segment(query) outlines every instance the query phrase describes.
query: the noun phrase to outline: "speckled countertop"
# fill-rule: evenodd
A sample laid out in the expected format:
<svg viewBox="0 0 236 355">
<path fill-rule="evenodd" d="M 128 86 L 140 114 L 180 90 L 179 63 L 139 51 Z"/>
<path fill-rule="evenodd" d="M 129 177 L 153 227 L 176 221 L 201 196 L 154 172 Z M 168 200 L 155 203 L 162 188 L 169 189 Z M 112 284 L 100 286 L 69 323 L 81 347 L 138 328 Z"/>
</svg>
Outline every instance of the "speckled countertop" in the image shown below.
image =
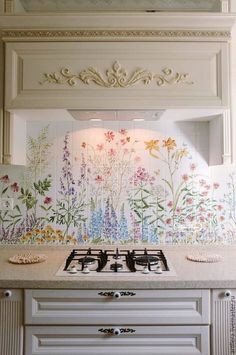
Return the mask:
<svg viewBox="0 0 236 355">
<path fill-rule="evenodd" d="M 202 247 L 178 246 L 158 246 L 158 248 L 163 249 L 167 258 L 173 266 L 177 276 L 166 277 L 155 275 L 137 275 L 133 274 L 125 275 L 113 274 L 109 276 L 94 274 L 72 277 L 60 277 L 55 275 L 57 271 L 64 261 L 73 247 L 63 247 L 9 246 L 0 246 L 0 288 L 49 288 L 72 289 L 163 289 L 186 288 L 236 288 L 236 246 L 206 246 Z M 41 263 L 28 265 L 15 265 L 8 262 L 8 258 L 13 255 L 26 253 L 30 251 L 33 254 L 46 254 L 47 260 Z M 222 261 L 215 263 L 198 263 L 187 260 L 185 256 L 197 251 L 216 253 L 223 257 Z"/>
</svg>

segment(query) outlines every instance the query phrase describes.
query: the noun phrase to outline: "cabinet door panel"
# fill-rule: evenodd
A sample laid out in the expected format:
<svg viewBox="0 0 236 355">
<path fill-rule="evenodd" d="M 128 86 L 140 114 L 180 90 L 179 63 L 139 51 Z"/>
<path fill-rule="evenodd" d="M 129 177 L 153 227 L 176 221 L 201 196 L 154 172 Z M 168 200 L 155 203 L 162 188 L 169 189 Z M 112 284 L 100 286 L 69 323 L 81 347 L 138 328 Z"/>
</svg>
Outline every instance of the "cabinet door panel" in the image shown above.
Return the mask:
<svg viewBox="0 0 236 355">
<path fill-rule="evenodd" d="M 209 331 L 208 326 L 191 326 L 187 327 L 179 326 L 144 327 L 136 326 L 120 326 L 119 329 L 132 329 L 133 333 L 124 333 L 117 336 L 112 334 L 107 335 L 98 330 L 110 329 L 113 327 L 76 327 L 78 326 L 70 327 L 26 326 L 26 355 L 71 355 L 75 354 L 84 355 L 144 355 L 200 355 L 209 355 L 208 333 Z"/>
<path fill-rule="evenodd" d="M 118 324 L 124 323 L 141 324 L 209 324 L 210 320 L 209 309 L 210 295 L 208 290 L 137 290 L 125 291 L 118 299 L 111 296 L 109 291 L 81 290 L 26 290 L 25 295 L 25 324 L 110 324 L 114 322 Z"/>
<path fill-rule="evenodd" d="M 5 103 L 7 109 L 19 108 L 70 108 L 91 109 L 145 109 L 186 107 L 218 107 L 227 106 L 229 101 L 228 84 L 229 80 L 228 67 L 228 43 L 193 43 L 134 42 L 108 42 L 42 43 L 21 43 L 6 43 L 6 99 Z"/>
<path fill-rule="evenodd" d="M 22 310 L 23 306 L 23 295 L 21 290 L 9 290 L 9 296 L 5 296 L 5 291 L 7 290 L 0 289 L 0 355 L 23 355 L 23 314 Z"/>
</svg>

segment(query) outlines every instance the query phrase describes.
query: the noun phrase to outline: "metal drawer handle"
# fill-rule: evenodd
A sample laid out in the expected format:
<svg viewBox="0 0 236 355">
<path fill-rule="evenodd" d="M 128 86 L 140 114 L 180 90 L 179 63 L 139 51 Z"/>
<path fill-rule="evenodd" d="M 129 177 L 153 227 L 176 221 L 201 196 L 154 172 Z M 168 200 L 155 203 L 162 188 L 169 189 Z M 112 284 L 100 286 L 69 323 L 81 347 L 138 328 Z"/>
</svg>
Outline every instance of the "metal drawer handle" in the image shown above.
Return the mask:
<svg viewBox="0 0 236 355">
<path fill-rule="evenodd" d="M 128 333 L 135 333 L 136 331 L 135 329 L 129 328 L 102 328 L 98 329 L 99 332 L 109 335 L 117 335 L 117 336 L 121 334 Z"/>
<path fill-rule="evenodd" d="M 113 292 L 115 291 L 106 291 L 104 292 L 99 292 L 98 295 L 106 297 L 110 297 L 119 298 L 123 296 L 135 296 L 136 294 L 135 292 L 127 291 Z"/>
</svg>

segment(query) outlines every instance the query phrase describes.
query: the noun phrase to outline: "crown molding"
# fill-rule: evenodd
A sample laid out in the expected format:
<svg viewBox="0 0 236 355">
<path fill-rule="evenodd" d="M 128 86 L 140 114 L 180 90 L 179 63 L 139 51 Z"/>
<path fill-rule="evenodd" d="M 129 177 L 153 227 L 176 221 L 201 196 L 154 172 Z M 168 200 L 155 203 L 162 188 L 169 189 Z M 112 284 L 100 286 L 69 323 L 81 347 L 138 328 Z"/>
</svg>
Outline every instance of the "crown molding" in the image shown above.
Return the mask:
<svg viewBox="0 0 236 355">
<path fill-rule="evenodd" d="M 0 34 L 3 40 L 8 41 L 20 40 L 25 41 L 34 39 L 37 40 L 52 41 L 56 39 L 59 40 L 64 40 L 64 39 L 72 41 L 77 40 L 96 41 L 105 40 L 133 40 L 162 41 L 171 40 L 169 41 L 178 40 L 198 40 L 221 41 L 228 41 L 231 37 L 230 31 L 206 30 L 145 30 L 136 30 L 124 29 L 110 30 L 102 29 L 93 30 L 89 29 L 85 30 L 37 30 L 33 29 L 31 30 L 19 29 L 17 30 L 4 30 L 0 31 Z"/>
</svg>

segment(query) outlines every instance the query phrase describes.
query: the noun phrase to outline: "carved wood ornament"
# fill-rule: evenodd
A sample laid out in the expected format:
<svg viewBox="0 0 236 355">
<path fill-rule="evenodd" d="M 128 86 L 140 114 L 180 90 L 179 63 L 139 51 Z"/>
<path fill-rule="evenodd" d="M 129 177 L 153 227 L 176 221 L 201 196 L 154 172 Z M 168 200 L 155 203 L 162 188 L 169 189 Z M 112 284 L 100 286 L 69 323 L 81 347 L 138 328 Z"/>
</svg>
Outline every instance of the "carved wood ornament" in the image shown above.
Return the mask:
<svg viewBox="0 0 236 355">
<path fill-rule="evenodd" d="M 66 84 L 72 87 L 76 86 L 79 80 L 80 81 L 90 86 L 91 82 L 97 85 L 106 88 L 127 88 L 135 85 L 141 82 L 145 85 L 150 84 L 153 80 L 160 87 L 166 84 L 175 84 L 182 83 L 192 85 L 193 81 L 188 81 L 189 73 L 182 73 L 176 72 L 175 74 L 171 68 L 164 68 L 160 74 L 156 74 L 141 68 L 137 68 L 130 73 L 123 69 L 118 61 L 115 61 L 111 67 L 112 68 L 107 69 L 104 75 L 95 68 L 93 67 L 83 70 L 77 74 L 71 72 L 69 68 L 63 68 L 57 72 L 47 73 L 43 73 L 43 80 L 39 83 L 43 85 L 44 83 L 55 84 Z"/>
</svg>

